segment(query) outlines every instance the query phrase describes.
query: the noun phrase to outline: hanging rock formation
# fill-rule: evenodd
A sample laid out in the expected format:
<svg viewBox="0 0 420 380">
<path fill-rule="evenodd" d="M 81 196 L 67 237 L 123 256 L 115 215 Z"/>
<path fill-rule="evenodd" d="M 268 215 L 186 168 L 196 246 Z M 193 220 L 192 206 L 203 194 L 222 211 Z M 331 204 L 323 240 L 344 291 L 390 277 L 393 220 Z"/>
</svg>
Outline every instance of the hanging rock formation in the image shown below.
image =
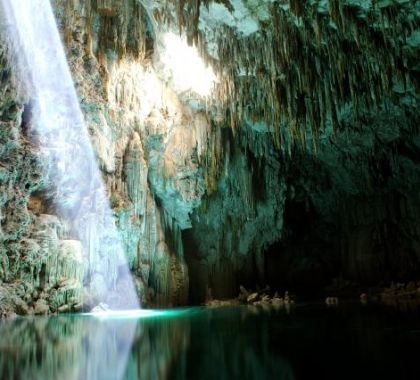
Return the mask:
<svg viewBox="0 0 420 380">
<path fill-rule="evenodd" d="M 172 306 L 204 301 L 209 295 L 222 298 L 236 295 L 240 283 L 252 287 L 257 283 L 301 289 L 326 286 L 335 277 L 372 285 L 387 280 L 420 277 L 420 186 L 419 85 L 420 11 L 418 1 L 179 0 L 175 1 L 52 0 L 82 108 L 139 295 L 144 305 Z M 96 301 L 83 291 L 92 263 L 44 195 L 52 185 L 46 179 L 38 149 L 27 140 L 32 105 L 13 71 L 14 61 L 3 27 L 0 31 L 0 310 L 24 313 L 77 310 Z M 216 73 L 217 84 L 208 98 L 179 89 L 159 58 L 164 54 L 163 36 L 168 32 L 185 35 Z M 100 276 L 94 281 L 97 294 L 105 291 Z M 124 284 L 118 284 L 114 296 L 124 292 Z"/>
</svg>

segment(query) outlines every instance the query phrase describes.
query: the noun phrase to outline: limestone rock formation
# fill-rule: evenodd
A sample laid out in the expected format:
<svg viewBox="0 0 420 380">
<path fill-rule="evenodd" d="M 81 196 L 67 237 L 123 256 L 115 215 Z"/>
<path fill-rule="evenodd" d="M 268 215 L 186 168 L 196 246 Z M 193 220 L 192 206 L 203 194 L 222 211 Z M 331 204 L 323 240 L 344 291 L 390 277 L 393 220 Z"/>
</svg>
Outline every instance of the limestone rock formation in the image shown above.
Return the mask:
<svg viewBox="0 0 420 380">
<path fill-rule="evenodd" d="M 337 276 L 356 282 L 373 283 L 420 276 L 420 186 L 419 83 L 420 12 L 417 1 L 176 0 L 123 0 L 52 0 L 77 92 L 137 290 L 143 305 L 175 306 L 191 302 L 204 302 L 210 289 L 214 298 L 234 297 L 240 283 L 250 287 L 270 282 L 279 287 L 320 288 Z M 98 266 L 73 235 L 65 219 L 58 215 L 48 195 L 52 188 L 39 147 L 28 139 L 32 112 L 30 99 L 14 70 L 16 61 L 5 31 L 4 16 L 0 20 L 0 310 L 42 313 L 69 310 L 93 307 L 105 294 L 116 305 L 127 284 L 118 279 L 118 263 L 112 263 L 116 282 L 112 292 L 104 286 L 103 274 L 94 269 Z M 173 74 L 163 63 L 166 33 L 185 36 L 189 44 L 196 46 L 204 61 L 213 68 L 217 81 L 208 98 L 180 87 Z"/>
</svg>

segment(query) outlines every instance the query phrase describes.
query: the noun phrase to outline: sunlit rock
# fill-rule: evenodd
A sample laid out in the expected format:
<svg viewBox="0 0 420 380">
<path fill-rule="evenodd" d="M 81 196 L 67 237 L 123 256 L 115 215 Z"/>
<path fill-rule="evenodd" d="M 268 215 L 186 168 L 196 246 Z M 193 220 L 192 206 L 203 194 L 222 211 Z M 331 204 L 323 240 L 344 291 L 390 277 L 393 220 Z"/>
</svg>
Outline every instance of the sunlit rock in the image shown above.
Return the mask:
<svg viewBox="0 0 420 380">
<path fill-rule="evenodd" d="M 85 140 L 79 133 L 69 133 L 62 144 L 57 137 L 69 131 L 48 119 L 45 139 L 30 128 L 38 113 L 32 94 L 13 72 L 21 53 L 12 49 L 2 24 L 0 39 L 0 289 L 9 301 L 14 292 L 28 305 L 38 301 L 39 293 L 53 305 L 52 310 L 66 310 L 68 304 L 93 306 L 91 299 L 106 295 L 117 305 L 119 293 L 127 291 L 126 272 L 120 268 L 125 259 L 134 277 L 135 288 L 146 304 L 172 305 L 205 301 L 209 291 L 216 297 L 235 297 L 240 283 L 299 283 L 303 290 L 326 286 L 339 275 L 361 283 L 378 282 L 385 276 L 414 276 L 418 266 L 419 206 L 418 133 L 417 16 L 410 2 L 320 1 L 316 2 L 240 0 L 218 2 L 102 0 L 97 2 L 53 0 L 53 5 L 78 97 L 89 130 Z M 101 173 L 82 156 L 80 145 L 91 141 Z M 105 210 L 110 203 L 118 233 L 104 233 L 110 226 L 106 212 L 98 216 L 93 209 Z M 55 96 L 51 113 L 56 116 L 67 107 Z M 52 60 L 46 67 L 47 79 L 52 79 L 58 62 Z M 57 163 L 55 151 L 66 152 L 71 160 Z M 80 297 L 82 284 L 97 295 Z M 81 174 L 78 182 L 69 174 L 77 168 Z M 65 219 L 81 218 L 76 226 Z M 106 193 L 99 190 L 102 178 Z M 119 238 L 122 250 L 114 249 Z"/>
<path fill-rule="evenodd" d="M 39 315 L 44 315 L 48 314 L 50 310 L 47 301 L 44 299 L 38 299 L 40 300 L 36 301 L 34 308 L 34 314 Z"/>
<path fill-rule="evenodd" d="M 134 132 L 133 136 L 132 136 L 126 151 L 124 159 L 124 172 L 127 185 L 127 190 L 128 196 L 134 206 L 134 211 L 137 217 L 144 219 L 144 215 L 146 211 L 146 200 L 148 188 L 147 177 L 148 179 L 148 171 L 147 164 L 144 157 L 145 153 L 138 133 Z"/>
</svg>

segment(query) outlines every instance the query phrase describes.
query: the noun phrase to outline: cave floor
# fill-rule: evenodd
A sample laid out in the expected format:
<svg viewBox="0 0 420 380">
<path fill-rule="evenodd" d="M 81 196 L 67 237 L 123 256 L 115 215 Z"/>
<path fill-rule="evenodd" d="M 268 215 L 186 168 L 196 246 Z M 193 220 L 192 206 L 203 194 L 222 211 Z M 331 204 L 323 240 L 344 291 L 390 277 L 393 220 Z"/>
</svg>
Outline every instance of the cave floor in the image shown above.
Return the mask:
<svg viewBox="0 0 420 380">
<path fill-rule="evenodd" d="M 45 317 L 22 317 L 0 320 L 0 379 L 130 379 L 349 379 L 419 379 L 420 325 L 419 310 L 401 310 L 393 307 L 376 304 L 347 303 L 332 307 L 308 303 L 280 309 L 246 306 L 213 308 L 197 307 L 164 311 L 147 311 L 141 315 L 121 314 L 100 317 L 89 315 L 64 315 Z"/>
</svg>

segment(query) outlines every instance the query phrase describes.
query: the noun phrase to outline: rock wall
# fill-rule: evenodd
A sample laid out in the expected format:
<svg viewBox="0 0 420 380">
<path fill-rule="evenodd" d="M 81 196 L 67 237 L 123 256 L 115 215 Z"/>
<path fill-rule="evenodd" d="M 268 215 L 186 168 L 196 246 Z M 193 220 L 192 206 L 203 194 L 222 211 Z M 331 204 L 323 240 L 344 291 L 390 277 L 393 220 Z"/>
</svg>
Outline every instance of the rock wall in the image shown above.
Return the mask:
<svg viewBox="0 0 420 380">
<path fill-rule="evenodd" d="M 361 286 L 384 284 L 397 280 L 405 281 L 419 277 L 419 210 L 418 185 L 420 181 L 418 131 L 412 129 L 410 123 L 419 116 L 413 113 L 404 114 L 400 108 L 392 108 L 391 112 L 366 112 L 366 121 L 362 124 L 356 123 L 349 114 L 346 123 L 346 129 L 338 133 L 333 141 L 323 141 L 317 155 L 298 153 L 287 171 L 288 190 L 285 205 L 284 223 L 285 227 L 283 238 L 266 252 L 267 281 L 278 286 L 298 289 L 300 293 L 316 291 L 335 280 L 337 286 L 353 283 Z"/>
<path fill-rule="evenodd" d="M 335 277 L 370 283 L 420 275 L 419 226 L 420 202 L 417 189 L 420 183 L 419 166 L 418 63 L 420 10 L 416 1 L 196 1 L 128 1 L 52 0 L 80 101 L 137 289 L 143 305 L 173 306 L 236 294 L 239 284 L 252 286 L 269 282 L 278 287 L 322 287 Z M 1 221 L 0 262 L 0 308 L 28 312 L 77 310 L 95 304 L 95 298 L 84 293 L 90 268 L 94 266 L 46 198 L 44 193 L 50 188 L 37 147 L 25 137 L 30 125 L 30 98 L 14 72 L 14 58 L 3 28 L 0 43 L 0 150 Z M 168 32 L 185 34 L 216 72 L 218 82 L 209 98 L 180 89 L 159 58 L 165 53 L 163 37 Z M 94 281 L 98 293 L 104 291 L 101 278 Z"/>
<path fill-rule="evenodd" d="M 132 45 L 133 29 L 124 22 L 137 15 L 139 26 L 147 27 L 137 12 L 143 8 L 135 2 L 127 3 L 128 9 L 118 9 L 117 14 L 104 11 L 99 3 L 92 7 L 88 2 L 65 2 L 55 1 L 54 6 L 59 26 L 63 34 L 69 63 L 106 187 L 124 243 L 126 253 L 143 304 L 165 306 L 185 304 L 187 299 L 188 273 L 179 239 L 180 229 L 189 226 L 189 212 L 197 203 L 204 190 L 204 179 L 198 168 L 207 139 L 208 120 L 205 116 L 195 115 L 178 100 L 177 96 L 156 74 L 150 61 L 145 58 L 143 53 L 147 43 L 147 36 L 136 45 Z M 2 132 L 2 207 L 2 310 L 16 310 L 16 303 L 25 304 L 23 312 L 38 312 L 76 310 L 94 305 L 107 289 L 100 274 L 88 279 L 86 275 L 90 268 L 101 265 L 92 261 L 82 249 L 79 242 L 70 240 L 65 220 L 60 220 L 44 195 L 53 184 L 48 182 L 38 148 L 25 139 L 25 130 L 31 127 L 25 119 L 25 109 L 30 109 L 29 98 L 15 70 L 16 61 L 7 53 L 13 51 L 3 29 L 2 38 Z M 37 309 L 37 302 L 48 304 L 41 310 Z M 82 294 L 89 281 L 89 294 Z M 109 41 L 114 34 L 118 35 L 117 40 Z M 191 155 L 196 159 L 189 161 Z"/>
<path fill-rule="evenodd" d="M 190 278 L 197 286 L 190 291 L 191 298 L 201 302 L 208 296 L 222 297 L 235 295 L 240 283 L 252 285 L 270 283 L 278 289 L 291 288 L 301 293 L 317 292 L 331 282 L 370 285 L 398 279 L 403 281 L 419 277 L 419 178 L 419 129 L 418 101 L 419 11 L 417 1 L 332 1 L 250 1 L 202 2 L 186 1 L 187 5 L 177 11 L 181 26 L 215 61 L 226 86 L 219 86 L 228 111 L 224 122 L 233 128 L 235 136 L 224 162 L 216 191 L 202 202 L 208 206 L 195 212 L 193 227 L 184 240 L 191 270 Z M 186 18 L 192 8 L 200 15 L 196 19 Z"/>
</svg>

